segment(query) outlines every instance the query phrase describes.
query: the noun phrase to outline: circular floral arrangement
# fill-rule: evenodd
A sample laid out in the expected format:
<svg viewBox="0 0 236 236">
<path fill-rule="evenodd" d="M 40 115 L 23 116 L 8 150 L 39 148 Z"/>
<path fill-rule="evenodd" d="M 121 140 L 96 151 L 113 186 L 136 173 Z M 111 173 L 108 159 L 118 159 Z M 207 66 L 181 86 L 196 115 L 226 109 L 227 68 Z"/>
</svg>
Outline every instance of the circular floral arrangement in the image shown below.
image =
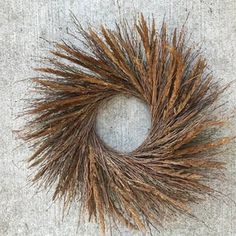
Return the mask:
<svg viewBox="0 0 236 236">
<path fill-rule="evenodd" d="M 228 142 L 230 138 L 213 139 L 207 130 L 213 127 L 221 126 L 223 122 L 215 118 L 212 113 L 216 101 L 225 88 L 220 89 L 207 69 L 207 64 L 200 51 L 186 45 L 184 29 L 174 30 L 169 36 L 165 23 L 158 31 L 154 22 L 147 22 L 142 15 L 131 25 L 125 21 L 116 25 L 115 31 L 102 26 L 99 32 L 91 28 L 85 30 L 76 22 L 80 36 L 76 38 L 84 44 L 85 51 L 74 44 L 64 42 L 56 44 L 49 61 L 51 66 L 37 69 L 42 75 L 33 79 L 37 92 L 42 95 L 32 101 L 32 106 L 27 113 L 34 116 L 25 129 L 24 138 L 32 143 L 36 150 L 29 160 L 31 168 L 36 168 L 37 172 L 33 180 L 49 188 L 55 186 L 54 199 L 62 199 L 67 209 L 75 199 L 90 219 L 95 219 L 99 224 L 101 231 L 105 232 L 108 219 L 134 229 L 144 230 L 152 226 L 158 228 L 167 220 L 182 213 L 191 215 L 190 208 L 191 204 L 201 201 L 206 194 L 211 194 L 215 191 L 209 186 L 209 179 L 215 176 L 215 172 L 223 167 L 223 163 L 217 159 L 215 149 Z M 129 153 L 120 153 L 109 148 L 96 134 L 95 124 L 98 107 L 112 97 L 119 94 L 134 96 L 144 101 L 150 108 L 152 125 L 148 137 L 137 149 Z"/>
</svg>

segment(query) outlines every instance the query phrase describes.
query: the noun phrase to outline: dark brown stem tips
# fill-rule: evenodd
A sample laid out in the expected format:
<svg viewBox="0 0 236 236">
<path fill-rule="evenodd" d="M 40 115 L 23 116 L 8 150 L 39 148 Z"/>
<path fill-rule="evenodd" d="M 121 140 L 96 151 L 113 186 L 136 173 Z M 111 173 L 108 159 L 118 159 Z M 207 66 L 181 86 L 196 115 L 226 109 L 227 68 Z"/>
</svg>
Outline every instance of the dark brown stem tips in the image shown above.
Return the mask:
<svg viewBox="0 0 236 236">
<path fill-rule="evenodd" d="M 102 26 L 99 33 L 92 29 L 85 30 L 77 24 L 79 35 L 78 39 L 83 42 L 85 51 L 70 43 L 57 43 L 49 60 L 50 66 L 37 69 L 42 75 L 34 79 L 36 92 L 42 96 L 32 101 L 32 105 L 27 113 L 33 118 L 24 129 L 24 139 L 30 142 L 36 150 L 29 160 L 30 168 L 37 168 L 37 173 L 33 180 L 48 188 L 55 186 L 54 199 L 62 199 L 67 209 L 74 200 L 81 204 L 82 214 L 88 215 L 88 219 L 95 219 L 99 224 L 101 232 L 105 232 L 108 221 L 139 230 L 146 230 L 152 226 L 158 228 L 166 221 L 182 213 L 191 215 L 190 209 L 192 204 L 200 201 L 208 194 L 214 193 L 209 180 L 214 177 L 225 164 L 217 159 L 217 152 L 221 146 L 229 142 L 231 138 L 214 139 L 208 129 L 222 126 L 223 121 L 216 119 L 211 112 L 216 109 L 215 103 L 224 89 L 219 89 L 217 83 L 208 71 L 206 61 L 200 56 L 200 51 L 186 45 L 184 30 L 175 30 L 169 36 L 165 24 L 157 31 L 154 21 L 148 23 L 141 14 L 132 26 L 125 21 L 116 25 L 115 31 Z M 142 145 L 132 152 L 127 154 L 117 152 L 108 147 L 100 140 L 95 131 L 95 120 L 99 104 L 118 94 L 124 94 L 134 96 L 146 102 L 151 109 L 152 125 L 149 135 Z"/>
</svg>

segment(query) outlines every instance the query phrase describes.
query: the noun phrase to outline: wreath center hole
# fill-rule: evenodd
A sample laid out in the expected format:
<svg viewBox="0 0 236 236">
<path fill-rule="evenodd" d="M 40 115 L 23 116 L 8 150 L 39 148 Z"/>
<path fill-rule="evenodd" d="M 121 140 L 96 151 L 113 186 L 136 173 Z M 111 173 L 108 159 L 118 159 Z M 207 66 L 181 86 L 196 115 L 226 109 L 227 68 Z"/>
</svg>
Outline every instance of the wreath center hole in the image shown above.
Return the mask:
<svg viewBox="0 0 236 236">
<path fill-rule="evenodd" d="M 133 151 L 142 144 L 148 135 L 149 131 L 151 127 L 151 118 L 150 111 L 147 105 L 142 101 L 134 97 L 129 97 L 122 95 L 117 95 L 112 98 L 100 107 L 99 106 L 96 122 L 96 131 L 98 135 L 103 141 L 107 145 L 113 149 L 120 152 L 127 153 Z"/>
</svg>

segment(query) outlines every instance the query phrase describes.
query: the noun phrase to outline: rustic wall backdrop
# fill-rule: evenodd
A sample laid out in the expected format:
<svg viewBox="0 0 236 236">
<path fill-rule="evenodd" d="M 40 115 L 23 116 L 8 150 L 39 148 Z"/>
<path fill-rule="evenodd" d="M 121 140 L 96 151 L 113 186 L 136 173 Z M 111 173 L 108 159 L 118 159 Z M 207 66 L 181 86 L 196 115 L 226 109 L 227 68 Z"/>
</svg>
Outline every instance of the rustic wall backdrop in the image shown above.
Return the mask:
<svg viewBox="0 0 236 236">
<path fill-rule="evenodd" d="M 13 131 L 21 126 L 24 121 L 16 118 L 22 107 L 25 98 L 30 96 L 30 84 L 26 81 L 35 73 L 30 69 L 38 64 L 38 57 L 46 54 L 49 46 L 47 39 L 52 41 L 67 38 L 66 34 L 73 24 L 70 15 L 71 10 L 84 26 L 88 23 L 96 26 L 102 23 L 113 26 L 114 20 L 124 17 L 132 18 L 136 12 L 141 11 L 148 17 L 153 14 L 160 26 L 164 16 L 171 28 L 182 25 L 190 12 L 186 26 L 192 35 L 192 40 L 201 44 L 204 54 L 208 59 L 215 76 L 217 76 L 222 84 L 232 81 L 236 78 L 236 0 L 94 0 L 0 0 L 0 143 L 0 236 L 18 236 L 73 236 L 98 235 L 98 227 L 92 223 L 77 226 L 77 215 L 78 211 L 74 205 L 69 215 L 61 222 L 61 205 L 50 203 L 51 193 L 42 192 L 30 186 L 28 179 L 29 175 L 24 160 L 30 153 L 26 146 L 17 140 Z M 231 154 L 227 155 L 228 169 L 225 182 L 216 186 L 218 190 L 224 193 L 225 197 L 221 199 L 208 199 L 203 205 L 195 206 L 193 211 L 199 219 L 180 218 L 175 222 L 166 226 L 161 232 L 154 233 L 154 235 L 190 236 L 197 235 L 205 236 L 209 235 L 220 236 L 236 235 L 236 205 L 231 199 L 236 200 L 236 169 L 235 152 L 232 148 Z M 98 123 L 98 131 L 113 146 L 122 150 L 131 150 L 140 140 L 131 138 L 146 134 L 148 126 L 148 109 L 131 99 L 128 106 L 123 97 L 113 100 L 113 105 L 106 107 Z M 234 84 L 225 96 L 226 108 L 234 110 L 236 99 L 236 87 Z M 140 233 L 128 231 L 124 229 L 120 232 L 113 232 L 113 235 L 145 235 Z M 233 123 L 226 132 L 235 133 L 236 122 L 233 118 Z M 112 127 L 112 120 L 116 121 Z"/>
</svg>

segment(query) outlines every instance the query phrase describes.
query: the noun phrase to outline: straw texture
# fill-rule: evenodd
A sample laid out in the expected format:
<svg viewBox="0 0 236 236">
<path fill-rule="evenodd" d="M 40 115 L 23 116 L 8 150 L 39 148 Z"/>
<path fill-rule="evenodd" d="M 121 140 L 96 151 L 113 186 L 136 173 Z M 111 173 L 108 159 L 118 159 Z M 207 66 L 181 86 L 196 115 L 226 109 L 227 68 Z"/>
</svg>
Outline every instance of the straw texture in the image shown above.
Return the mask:
<svg viewBox="0 0 236 236">
<path fill-rule="evenodd" d="M 224 122 L 212 115 L 217 100 L 225 88 L 219 88 L 216 81 L 207 70 L 207 64 L 200 51 L 186 44 L 184 29 L 175 30 L 169 35 L 165 22 L 158 31 L 154 21 L 148 21 L 141 15 L 132 25 L 125 21 L 116 24 L 114 31 L 102 25 L 99 32 L 91 28 L 85 30 L 75 21 L 79 35 L 75 36 L 84 43 L 85 51 L 74 44 L 64 42 L 56 44 L 48 59 L 50 66 L 37 69 L 42 75 L 33 79 L 36 92 L 42 96 L 33 100 L 27 114 L 33 118 L 24 129 L 23 139 L 32 144 L 35 152 L 29 159 L 30 168 L 38 170 L 33 181 L 48 188 L 55 187 L 53 200 L 62 199 L 67 209 L 75 199 L 81 205 L 82 213 L 86 213 L 89 219 L 95 219 L 99 224 L 102 233 L 106 232 L 108 220 L 139 230 L 145 230 L 152 226 L 158 228 L 166 221 L 182 213 L 191 215 L 190 207 L 192 203 L 198 202 L 208 194 L 215 192 L 208 183 L 225 164 L 217 159 L 217 149 L 230 141 L 228 137 L 214 140 L 208 130 L 222 126 Z M 152 122 L 151 131 L 143 144 L 131 153 L 119 153 L 106 146 L 96 133 L 95 122 L 98 107 L 116 94 L 123 94 L 133 96 L 143 100 L 150 108 Z"/>
</svg>

